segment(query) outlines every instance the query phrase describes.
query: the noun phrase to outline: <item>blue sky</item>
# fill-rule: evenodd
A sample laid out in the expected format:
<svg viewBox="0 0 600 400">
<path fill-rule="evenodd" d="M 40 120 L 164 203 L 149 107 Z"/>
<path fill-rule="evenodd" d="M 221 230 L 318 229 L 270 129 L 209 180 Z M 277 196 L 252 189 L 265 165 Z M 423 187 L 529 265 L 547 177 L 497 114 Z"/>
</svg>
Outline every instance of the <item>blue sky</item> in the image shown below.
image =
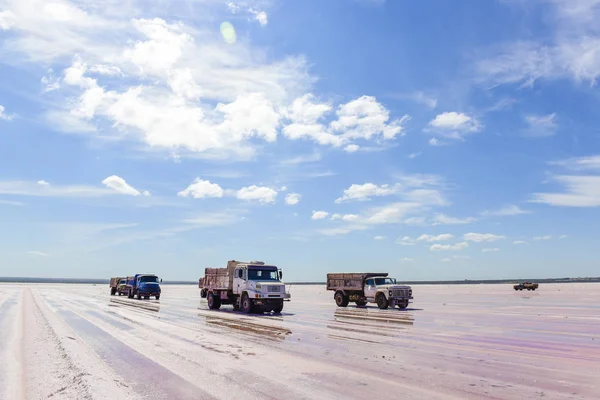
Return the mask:
<svg viewBox="0 0 600 400">
<path fill-rule="evenodd" d="M 384 270 L 404 280 L 597 276 L 600 181 L 599 94 L 597 80 L 600 70 L 600 0 L 397 1 L 371 0 L 244 1 L 190 0 L 186 1 L 0 0 L 0 276 L 94 277 L 152 271 L 168 279 L 196 279 L 206 266 L 222 266 L 229 259 L 261 259 L 282 266 L 286 280 L 322 280 L 326 272 Z"/>
</svg>

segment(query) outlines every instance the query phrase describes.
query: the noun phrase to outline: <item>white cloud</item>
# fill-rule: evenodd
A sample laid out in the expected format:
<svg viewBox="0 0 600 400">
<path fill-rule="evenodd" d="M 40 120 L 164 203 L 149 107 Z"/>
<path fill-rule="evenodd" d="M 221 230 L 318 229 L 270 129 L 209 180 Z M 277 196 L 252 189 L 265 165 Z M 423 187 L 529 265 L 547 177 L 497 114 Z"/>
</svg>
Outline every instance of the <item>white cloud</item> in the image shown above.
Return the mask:
<svg viewBox="0 0 600 400">
<path fill-rule="evenodd" d="M 437 138 L 433 137 L 428 141 L 428 144 L 435 147 L 436 146 L 440 146 L 441 144 L 441 143 Z"/>
<path fill-rule="evenodd" d="M 438 102 L 437 99 L 424 93 L 424 92 L 419 91 L 414 93 L 411 96 L 412 100 L 416 102 L 424 105 L 430 108 L 436 108 Z"/>
<path fill-rule="evenodd" d="M 357 215 L 353 214 L 346 214 L 342 216 L 342 220 L 345 221 L 350 221 L 350 222 L 359 220 L 361 218 Z"/>
<path fill-rule="evenodd" d="M 241 200 L 252 201 L 256 200 L 262 203 L 274 203 L 277 195 L 277 191 L 273 189 L 268 187 L 252 185 L 247 187 L 242 188 L 236 192 L 236 197 Z"/>
<path fill-rule="evenodd" d="M 16 16 L 12 11 L 8 10 L 4 11 L 0 11 L 0 30 L 9 30 L 17 24 L 17 20 Z"/>
<path fill-rule="evenodd" d="M 440 136 L 450 139 L 458 139 L 462 140 L 468 134 L 474 133 L 481 130 L 481 125 L 476 118 L 463 113 L 451 112 L 445 112 L 437 115 L 429 124 L 430 128 L 428 130 L 436 133 Z M 432 140 L 430 140 L 430 144 L 434 146 L 439 144 L 436 139 L 432 144 Z"/>
<path fill-rule="evenodd" d="M 9 121 L 13 119 L 13 116 L 5 113 L 5 109 L 4 106 L 0 105 L 0 120 L 4 120 Z"/>
<path fill-rule="evenodd" d="M 501 250 L 498 248 L 483 248 L 485 249 L 480 250 L 485 253 L 486 252 L 497 252 Z"/>
<path fill-rule="evenodd" d="M 378 236 L 380 235 L 376 236 L 372 239 L 377 240 L 385 240 L 386 238 L 386 236 Z"/>
<path fill-rule="evenodd" d="M 412 153 L 408 155 L 408 158 L 413 159 L 423 154 L 421 153 L 423 152 L 414 152 L 416 153 Z"/>
<path fill-rule="evenodd" d="M 351 144 L 346 146 L 345 145 L 344 150 L 345 152 L 352 153 L 357 152 L 360 148 L 361 147 L 355 144 Z"/>
<path fill-rule="evenodd" d="M 103 180 L 102 183 L 107 187 L 119 193 L 128 195 L 137 196 L 141 194 L 138 190 L 127 184 L 124 179 L 116 175 L 112 175 Z"/>
<path fill-rule="evenodd" d="M 321 154 L 317 152 L 307 155 L 302 155 L 290 158 L 286 158 L 279 163 L 284 164 L 295 165 L 299 164 L 316 162 L 321 160 L 322 158 Z"/>
<path fill-rule="evenodd" d="M 183 197 L 203 198 L 219 198 L 223 197 L 224 193 L 223 189 L 216 183 L 212 183 L 208 180 L 203 180 L 197 177 L 194 182 L 185 189 L 177 193 L 178 196 Z"/>
<path fill-rule="evenodd" d="M 314 220 L 320 220 L 324 219 L 328 217 L 329 213 L 324 211 L 313 211 L 313 213 L 311 219 Z"/>
<path fill-rule="evenodd" d="M 462 255 L 454 255 L 447 257 L 440 260 L 442 262 L 452 262 L 458 260 L 466 260 L 471 258 L 470 256 Z"/>
<path fill-rule="evenodd" d="M 28 251 L 27 253 L 31 255 L 43 257 L 48 257 L 49 255 L 49 254 L 44 252 L 38 251 Z"/>
<path fill-rule="evenodd" d="M 115 191 L 100 187 L 81 185 L 55 185 L 47 186 L 41 185 L 36 182 L 18 181 L 0 181 L 0 194 L 51 197 L 98 197 L 119 194 Z"/>
<path fill-rule="evenodd" d="M 561 235 L 560 234 L 559 239 L 563 239 L 568 238 L 568 235 L 563 235 L 565 234 Z"/>
<path fill-rule="evenodd" d="M 20 206 L 24 206 L 25 204 L 21 202 L 8 200 L 4 200 L 0 199 L 0 205 L 4 204 L 5 205 Z"/>
<path fill-rule="evenodd" d="M 142 195 L 148 197 L 152 196 L 150 195 L 152 194 L 148 191 L 146 190 L 142 192 Z"/>
<path fill-rule="evenodd" d="M 396 243 L 404 246 L 413 246 L 415 245 L 415 241 L 411 238 L 409 236 L 405 236 L 401 238 L 399 238 L 396 242 Z"/>
<path fill-rule="evenodd" d="M 546 235 L 542 236 L 536 236 L 532 238 L 534 241 L 551 240 L 552 238 L 552 236 L 550 235 Z"/>
<path fill-rule="evenodd" d="M 576 170 L 595 170 L 600 171 L 600 155 L 593 155 L 591 156 L 577 157 L 559 161 L 552 162 L 549 164 L 558 165 L 569 169 Z"/>
<path fill-rule="evenodd" d="M 46 181 L 44 180 L 41 180 L 37 181 L 37 184 L 41 186 L 47 186 L 51 185 Z"/>
<path fill-rule="evenodd" d="M 268 23 L 268 17 L 266 12 L 253 9 L 249 9 L 249 13 L 253 15 L 255 20 L 259 22 L 261 26 L 266 26 Z"/>
<path fill-rule="evenodd" d="M 473 233 L 468 233 L 463 235 L 464 240 L 480 243 L 483 242 L 493 242 L 493 241 L 505 239 L 506 237 L 502 235 L 489 234 Z"/>
<path fill-rule="evenodd" d="M 556 113 L 545 115 L 529 115 L 525 116 L 525 120 L 528 126 L 525 130 L 524 134 L 529 137 L 546 137 L 553 136 L 556 132 L 558 128 L 558 125 L 556 121 Z"/>
<path fill-rule="evenodd" d="M 389 111 L 372 96 L 362 96 L 362 97 L 339 106 L 336 113 L 339 118 L 331 123 L 331 127 L 334 131 L 343 132 L 343 136 L 348 139 L 362 139 L 369 140 L 375 136 L 381 135 L 383 139 L 392 139 L 399 135 L 403 135 L 403 129 L 402 124 L 410 119 L 407 114 L 400 119 L 389 121 L 390 118 Z"/>
<path fill-rule="evenodd" d="M 433 242 L 444 241 L 452 239 L 454 236 L 451 234 L 441 234 L 436 236 L 427 234 L 423 234 L 416 239 L 418 241 Z"/>
<path fill-rule="evenodd" d="M 43 86 L 42 92 L 45 93 L 60 89 L 60 78 L 55 77 L 52 69 L 48 69 L 48 76 L 45 76 L 41 78 L 41 82 Z"/>
<path fill-rule="evenodd" d="M 400 263 L 410 263 L 414 261 L 414 259 L 407 257 L 403 257 L 405 258 L 399 259 Z"/>
<path fill-rule="evenodd" d="M 538 203 L 545 203 L 553 206 L 572 207 L 600 207 L 600 176 L 582 176 L 562 175 L 553 177 L 554 180 L 565 186 L 564 192 L 560 193 L 535 193 L 530 201 Z"/>
<path fill-rule="evenodd" d="M 289 193 L 291 194 L 287 194 L 285 198 L 285 203 L 289 205 L 295 205 L 299 203 L 301 199 L 301 195 L 297 193 Z"/>
<path fill-rule="evenodd" d="M 522 209 L 515 205 L 508 205 L 498 210 L 490 211 L 487 210 L 481 213 L 482 216 L 512 216 L 525 214 L 529 214 L 530 212 Z"/>
<path fill-rule="evenodd" d="M 113 65 L 106 65 L 98 64 L 98 65 L 91 66 L 89 70 L 90 72 L 102 75 L 111 76 L 118 76 L 123 74 L 121 70 L 117 67 Z"/>
<path fill-rule="evenodd" d="M 514 246 L 515 245 L 519 245 L 528 244 L 526 241 L 520 240 L 515 240 L 517 241 L 513 241 Z"/>
<path fill-rule="evenodd" d="M 437 214 L 434 218 L 434 225 L 450 225 L 469 224 L 475 221 L 475 218 L 471 217 L 461 218 L 451 217 L 444 214 Z"/>
<path fill-rule="evenodd" d="M 434 244 L 430 247 L 430 251 L 457 251 L 462 250 L 468 247 L 469 246 L 467 242 L 462 242 L 451 245 Z"/>
<path fill-rule="evenodd" d="M 385 196 L 393 194 L 397 191 L 397 186 L 391 187 L 387 184 L 381 185 L 370 183 L 366 183 L 364 184 L 352 184 L 349 188 L 344 190 L 342 197 L 336 199 L 335 203 L 341 203 L 345 201 L 354 200 L 361 201 L 366 200 L 370 200 L 370 197 L 381 196 Z"/>
</svg>

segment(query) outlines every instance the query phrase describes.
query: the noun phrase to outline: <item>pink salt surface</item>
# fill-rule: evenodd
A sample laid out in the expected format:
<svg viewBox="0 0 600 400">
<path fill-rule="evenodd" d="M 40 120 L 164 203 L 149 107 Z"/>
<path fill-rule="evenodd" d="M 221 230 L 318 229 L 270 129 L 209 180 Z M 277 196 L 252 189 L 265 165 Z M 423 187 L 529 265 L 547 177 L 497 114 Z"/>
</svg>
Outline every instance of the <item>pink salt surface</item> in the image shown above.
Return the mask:
<svg viewBox="0 0 600 400">
<path fill-rule="evenodd" d="M 598 376 L 600 369 L 600 284 L 543 284 L 537 292 L 515 292 L 510 285 L 413 285 L 415 300 L 407 310 L 334 306 L 333 295 L 321 286 L 291 286 L 292 298 L 281 315 L 243 315 L 224 305 L 220 311 L 209 311 L 196 286 L 164 286 L 161 300 L 140 301 L 109 295 L 108 285 L 0 285 L 0 399 L 27 398 L 62 398 L 185 399 L 325 399 L 378 397 L 400 399 L 600 399 Z"/>
</svg>

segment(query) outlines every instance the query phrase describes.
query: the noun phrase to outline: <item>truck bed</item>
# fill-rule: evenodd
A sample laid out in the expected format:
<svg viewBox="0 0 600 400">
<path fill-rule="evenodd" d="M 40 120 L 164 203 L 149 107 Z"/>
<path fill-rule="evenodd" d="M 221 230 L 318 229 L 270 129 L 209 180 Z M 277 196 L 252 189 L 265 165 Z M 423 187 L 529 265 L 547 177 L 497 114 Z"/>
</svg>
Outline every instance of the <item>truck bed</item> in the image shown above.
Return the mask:
<svg viewBox="0 0 600 400">
<path fill-rule="evenodd" d="M 347 290 L 363 290 L 364 280 L 370 277 L 387 277 L 389 273 L 328 273 L 327 276 L 327 290 L 336 290 L 340 288 Z"/>
<path fill-rule="evenodd" d="M 233 275 L 233 271 L 229 275 L 229 268 L 205 268 L 205 275 L 200 281 L 201 286 L 206 288 L 219 289 L 227 289 L 232 285 Z"/>
</svg>

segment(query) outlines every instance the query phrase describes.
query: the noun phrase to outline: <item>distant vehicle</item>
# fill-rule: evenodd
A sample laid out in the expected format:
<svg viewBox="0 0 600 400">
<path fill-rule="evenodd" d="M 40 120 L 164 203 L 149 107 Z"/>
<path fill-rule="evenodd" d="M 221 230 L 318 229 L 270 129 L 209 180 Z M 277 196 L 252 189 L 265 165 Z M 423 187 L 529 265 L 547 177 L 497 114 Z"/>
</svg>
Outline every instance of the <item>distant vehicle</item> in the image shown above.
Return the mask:
<svg viewBox="0 0 600 400">
<path fill-rule="evenodd" d="M 286 291 L 285 285 L 282 281 L 282 271 L 273 265 L 266 265 L 261 261 L 244 262 L 232 260 L 227 263 L 227 268 L 206 268 L 204 277 L 199 280 L 200 293 L 202 298 L 207 298 L 209 309 L 219 309 L 222 304 L 232 304 L 235 310 L 242 310 L 247 313 L 258 312 L 270 312 L 281 313 L 285 301 L 289 301 L 291 296 Z"/>
<path fill-rule="evenodd" d="M 513 286 L 515 291 L 524 289 L 528 290 L 532 290 L 535 291 L 538 287 L 539 285 L 536 283 L 526 282 L 522 282 L 524 283 L 520 283 Z"/>
<path fill-rule="evenodd" d="M 398 285 L 394 278 L 389 278 L 387 273 L 329 273 L 327 276 L 327 290 L 335 291 L 334 298 L 338 307 L 346 307 L 350 301 L 355 302 L 357 306 L 364 306 L 368 303 L 376 303 L 380 309 L 386 309 L 390 306 L 393 307 L 397 305 L 400 309 L 405 309 L 413 298 L 412 293 L 412 287 L 404 285 Z"/>
<path fill-rule="evenodd" d="M 126 286 L 127 293 L 129 298 L 133 298 L 137 296 L 138 299 L 148 299 L 152 296 L 155 296 L 156 300 L 160 300 L 161 290 L 159 283 L 163 281 L 153 274 L 137 274 L 133 276 L 127 277 Z"/>
<path fill-rule="evenodd" d="M 117 292 L 119 296 L 125 295 L 129 293 L 128 292 L 129 289 L 127 285 L 127 278 L 121 278 L 117 286 Z"/>
<path fill-rule="evenodd" d="M 126 279 L 122 277 L 112 277 L 110 280 L 109 286 L 110 288 L 110 293 L 111 295 L 115 295 L 117 293 L 119 284 L 121 280 Z"/>
</svg>

